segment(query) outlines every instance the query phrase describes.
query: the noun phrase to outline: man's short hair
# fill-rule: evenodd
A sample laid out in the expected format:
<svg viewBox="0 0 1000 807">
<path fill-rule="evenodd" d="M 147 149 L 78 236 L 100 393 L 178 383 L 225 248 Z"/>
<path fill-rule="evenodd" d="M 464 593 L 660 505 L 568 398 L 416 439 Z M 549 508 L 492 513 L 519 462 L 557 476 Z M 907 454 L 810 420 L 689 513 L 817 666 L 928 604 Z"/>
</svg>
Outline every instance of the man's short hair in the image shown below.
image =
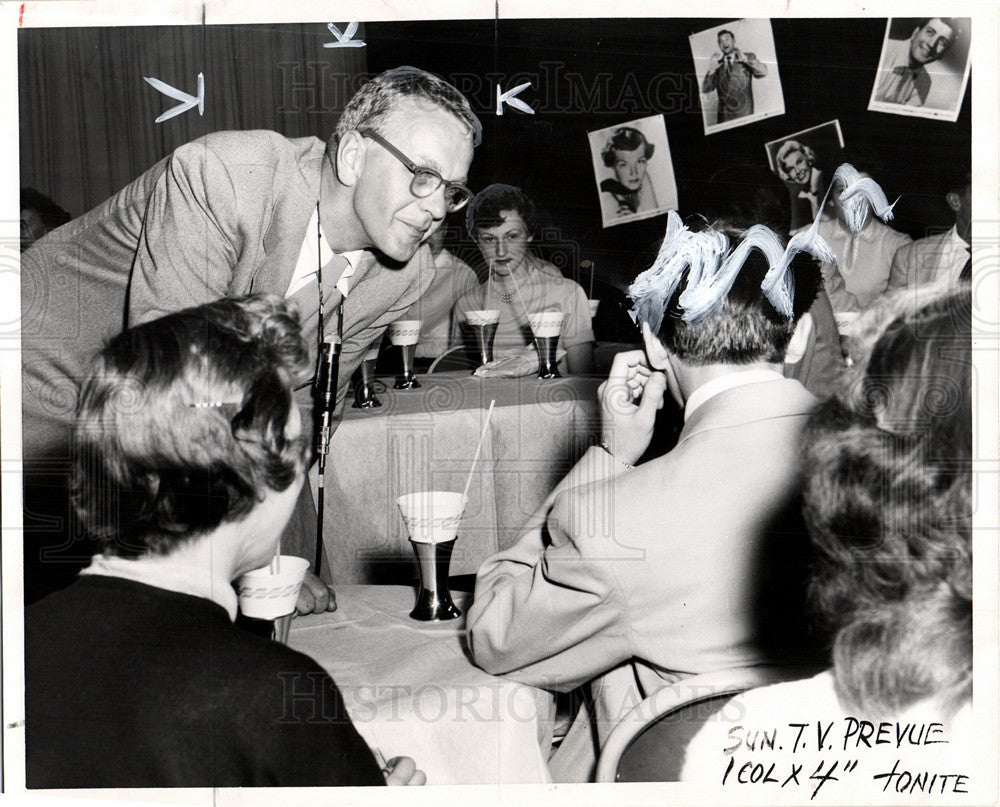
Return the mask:
<svg viewBox="0 0 1000 807">
<path fill-rule="evenodd" d="M 620 127 L 615 129 L 603 148 L 601 154 L 603 163 L 607 167 L 612 167 L 616 160 L 616 151 L 633 151 L 643 147 L 645 159 L 651 158 L 655 149 L 655 144 L 649 143 L 642 131 L 632 127 Z"/>
<path fill-rule="evenodd" d="M 534 234 L 535 218 L 535 206 L 533 201 L 523 193 L 520 188 L 500 183 L 496 183 L 489 186 L 475 196 L 469 204 L 466 214 L 466 227 L 470 236 L 475 239 L 477 231 L 503 225 L 503 211 L 516 211 L 524 221 L 530 234 Z"/>
<path fill-rule="evenodd" d="M 945 194 L 954 193 L 962 194 L 966 189 L 971 187 L 972 183 L 971 169 L 967 165 L 956 165 L 948 174 L 942 188 Z"/>
<path fill-rule="evenodd" d="M 454 87 L 436 75 L 411 66 L 400 66 L 383 72 L 363 85 L 348 102 L 330 139 L 329 148 L 335 147 L 343 133 L 363 127 L 369 127 L 383 135 L 392 134 L 383 129 L 384 120 L 402 99 L 411 99 L 418 104 L 427 104 L 450 113 L 463 123 L 469 131 L 474 146 L 479 146 L 482 138 L 482 125 L 466 98 Z"/>
<path fill-rule="evenodd" d="M 952 30 L 952 34 L 950 38 L 947 50 L 951 48 L 963 35 L 963 29 L 958 18 L 944 17 L 921 18 L 918 25 L 918 30 L 922 30 L 926 26 L 934 19 L 938 19 Z"/>
<path fill-rule="evenodd" d="M 297 439 L 287 439 L 285 429 L 294 406 L 292 389 L 311 374 L 307 348 L 301 336 L 296 313 L 276 295 L 245 298 L 229 298 L 177 312 L 120 333 L 98 355 L 83 389 L 75 427 L 76 463 L 73 481 L 73 502 L 86 528 L 108 553 L 125 557 L 168 553 L 181 542 L 248 514 L 268 489 L 283 491 L 293 483 L 309 452 L 308 427 Z"/>
<path fill-rule="evenodd" d="M 721 29 L 717 34 L 717 39 L 721 37 L 722 35 L 727 34 L 735 41 L 735 36 L 731 30 L 725 29 Z"/>
<path fill-rule="evenodd" d="M 683 321 L 679 298 L 687 286 L 688 274 L 684 277 L 668 303 L 657 335 L 663 345 L 683 361 L 692 365 L 721 364 L 739 365 L 760 362 L 781 363 L 798 320 L 812 305 L 821 283 L 820 269 L 812 257 L 804 253 L 796 254 L 788 270 L 794 277 L 793 320 L 789 319 L 776 310 L 763 293 L 761 285 L 770 267 L 763 253 L 756 249 L 750 252 L 726 298 L 707 317 L 693 325 Z M 726 235 L 734 247 L 743 237 L 749 224 L 730 220 L 719 220 L 710 225 L 713 229 Z"/>
</svg>

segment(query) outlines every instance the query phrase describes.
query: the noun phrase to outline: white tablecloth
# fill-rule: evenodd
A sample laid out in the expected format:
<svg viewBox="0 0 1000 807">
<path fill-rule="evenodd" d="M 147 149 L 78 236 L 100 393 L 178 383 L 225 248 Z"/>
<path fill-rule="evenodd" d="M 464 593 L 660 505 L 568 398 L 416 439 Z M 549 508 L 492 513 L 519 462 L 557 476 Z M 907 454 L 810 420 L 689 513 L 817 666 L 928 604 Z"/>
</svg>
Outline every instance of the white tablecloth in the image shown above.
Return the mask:
<svg viewBox="0 0 1000 807">
<path fill-rule="evenodd" d="M 551 694 L 487 674 L 471 663 L 465 644 L 464 618 L 442 623 L 417 622 L 407 616 L 414 604 L 414 590 L 403 586 L 337 586 L 338 611 L 294 619 L 288 644 L 313 658 L 334 678 L 344 697 L 349 715 L 367 744 L 386 759 L 401 755 L 412 756 L 431 784 L 547 783 L 551 781 L 542 747 L 548 744 L 553 710 Z M 469 599 L 468 594 L 454 593 L 454 600 L 464 612 Z"/>
<path fill-rule="evenodd" d="M 451 564 L 451 574 L 474 574 L 488 556 L 515 543 L 525 522 L 589 446 L 600 439 L 600 418 L 596 390 L 602 379 L 594 377 L 482 379 L 460 372 L 419 376 L 423 389 L 380 392 L 383 408 L 364 411 L 348 408 L 331 442 L 325 482 L 324 544 L 334 584 L 406 583 L 416 574 L 412 551 L 396 502 L 397 496 L 422 490 L 463 491 L 491 400 L 497 401 L 471 485 Z"/>
</svg>

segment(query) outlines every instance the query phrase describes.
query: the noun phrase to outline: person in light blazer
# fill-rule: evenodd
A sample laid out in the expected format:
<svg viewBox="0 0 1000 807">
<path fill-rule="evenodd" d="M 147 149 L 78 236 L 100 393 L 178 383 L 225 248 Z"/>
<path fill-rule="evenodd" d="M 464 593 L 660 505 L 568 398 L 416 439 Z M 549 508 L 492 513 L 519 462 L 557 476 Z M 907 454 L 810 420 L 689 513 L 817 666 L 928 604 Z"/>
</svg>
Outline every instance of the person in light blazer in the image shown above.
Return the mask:
<svg viewBox="0 0 1000 807">
<path fill-rule="evenodd" d="M 971 280 L 971 234 L 972 228 L 971 173 L 967 168 L 952 171 L 951 179 L 945 186 L 944 200 L 954 217 L 955 225 L 942 233 L 929 235 L 904 246 L 896 252 L 891 266 L 888 286 L 890 290 L 904 287 L 913 288 L 935 283 L 954 284 L 963 279 Z"/>
<path fill-rule="evenodd" d="M 702 320 L 689 324 L 679 300 L 690 275 L 686 274 L 669 298 L 638 312 L 645 349 L 617 354 L 607 381 L 600 388 L 603 442 L 588 449 L 529 522 L 517 544 L 487 559 L 478 572 L 474 601 L 468 615 L 469 643 L 474 660 L 488 672 L 564 693 L 587 686 L 593 707 L 580 710 L 550 762 L 555 781 L 589 781 L 599 748 L 618 720 L 654 688 L 699 673 L 790 659 L 807 650 L 796 623 L 807 543 L 799 507 L 800 484 L 797 457 L 800 435 L 816 399 L 797 381 L 781 377 L 782 359 L 798 318 L 810 307 L 820 282 L 817 264 L 799 254 L 792 263 L 796 289 L 790 315 L 778 313 L 760 289 L 769 265 L 761 252 L 752 249 L 729 291 Z M 637 465 L 651 441 L 655 416 L 667 391 L 684 410 L 684 425 L 674 449 Z M 732 246 L 745 235 L 747 223 L 720 223 L 694 235 L 710 243 L 723 234 Z"/>
<path fill-rule="evenodd" d="M 298 299 L 307 340 L 315 357 L 320 329 L 319 298 L 322 287 L 326 333 L 335 328 L 339 301 L 343 301 L 339 396 L 342 405 L 347 383 L 370 345 L 422 295 L 434 278 L 433 259 L 425 242 L 450 210 L 460 209 L 473 195 L 464 185 L 482 126 L 463 95 L 440 78 L 411 66 L 390 68 L 364 84 L 350 100 L 329 139 L 291 138 L 264 130 L 215 132 L 179 147 L 102 204 L 35 242 L 21 258 L 23 402 L 23 454 L 25 462 L 25 508 L 30 513 L 25 543 L 26 594 L 29 601 L 68 583 L 86 552 L 79 552 L 50 526 L 71 517 L 65 495 L 53 495 L 59 484 L 54 468 L 65 465 L 74 412 L 87 363 L 109 338 L 126 328 L 175 311 L 228 296 L 267 293 Z M 307 485 L 287 535 L 286 548 L 307 558 L 315 552 L 316 509 Z M 332 593 L 311 576 L 302 594 L 304 607 L 332 608 Z M 301 404 L 311 409 L 308 383 L 297 392 Z"/>
<path fill-rule="evenodd" d="M 905 770 L 968 774 L 947 792 L 972 791 L 976 781 L 975 755 L 982 736 L 973 729 L 973 484 L 971 308 L 967 283 L 909 289 L 885 297 L 865 316 L 863 338 L 854 346 L 855 372 L 850 384 L 821 405 L 810 420 L 802 447 L 805 472 L 804 512 L 816 553 L 809 580 L 809 616 L 829 639 L 826 665 L 819 674 L 744 692 L 703 723 L 684 752 L 681 779 L 717 783 L 729 764 L 738 768 L 747 758 L 745 748 L 727 758 L 721 750 L 732 746 L 735 724 L 781 726 L 798 719 L 806 703 L 814 721 L 842 726 L 848 721 L 933 727 L 934 742 L 907 748 Z M 896 744 L 872 743 L 851 774 L 876 785 L 876 792 L 930 792 L 927 781 L 910 789 Z M 767 757 L 779 770 L 804 760 L 779 738 L 779 748 Z"/>
</svg>

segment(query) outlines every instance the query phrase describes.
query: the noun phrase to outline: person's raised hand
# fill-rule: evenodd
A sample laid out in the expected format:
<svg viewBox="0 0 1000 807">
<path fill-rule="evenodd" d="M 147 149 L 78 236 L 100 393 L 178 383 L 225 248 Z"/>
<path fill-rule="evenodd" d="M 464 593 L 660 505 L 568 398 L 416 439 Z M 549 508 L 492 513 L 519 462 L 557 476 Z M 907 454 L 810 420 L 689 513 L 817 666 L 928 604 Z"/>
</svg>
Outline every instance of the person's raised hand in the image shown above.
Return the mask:
<svg viewBox="0 0 1000 807">
<path fill-rule="evenodd" d="M 657 411 L 662 407 L 667 384 L 664 373 L 652 370 L 648 364 L 643 350 L 620 352 L 615 356 L 608 379 L 602 383 L 598 390 L 602 416 L 602 442 L 615 458 L 627 464 L 632 464 L 642 456 L 651 441 Z"/>
<path fill-rule="evenodd" d="M 389 759 L 383 772 L 387 786 L 418 786 L 426 784 L 426 776 L 424 772 L 417 769 L 413 758 L 402 756 Z"/>
<path fill-rule="evenodd" d="M 333 589 L 321 580 L 318 576 L 311 572 L 306 572 L 298 597 L 296 605 L 296 610 L 299 615 L 304 615 L 314 613 L 320 613 L 337 610 L 336 599 Z"/>
</svg>

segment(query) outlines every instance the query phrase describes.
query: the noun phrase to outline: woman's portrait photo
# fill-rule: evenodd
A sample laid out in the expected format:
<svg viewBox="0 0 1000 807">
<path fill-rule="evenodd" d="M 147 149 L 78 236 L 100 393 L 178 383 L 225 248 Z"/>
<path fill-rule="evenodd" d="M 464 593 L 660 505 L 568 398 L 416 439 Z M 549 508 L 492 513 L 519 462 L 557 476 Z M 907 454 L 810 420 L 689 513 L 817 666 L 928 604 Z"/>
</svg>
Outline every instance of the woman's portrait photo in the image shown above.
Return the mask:
<svg viewBox="0 0 1000 807">
<path fill-rule="evenodd" d="M 677 208 L 677 190 L 664 121 L 660 114 L 588 133 L 602 213 L 602 223 L 605 228 L 616 224 L 643 219 Z"/>
<path fill-rule="evenodd" d="M 795 229 L 811 222 L 819 212 L 832 168 L 830 165 L 845 146 L 839 120 L 832 120 L 813 127 L 795 132 L 764 144 L 770 169 L 783 181 L 789 192 L 792 215 L 791 228 Z"/>
</svg>

